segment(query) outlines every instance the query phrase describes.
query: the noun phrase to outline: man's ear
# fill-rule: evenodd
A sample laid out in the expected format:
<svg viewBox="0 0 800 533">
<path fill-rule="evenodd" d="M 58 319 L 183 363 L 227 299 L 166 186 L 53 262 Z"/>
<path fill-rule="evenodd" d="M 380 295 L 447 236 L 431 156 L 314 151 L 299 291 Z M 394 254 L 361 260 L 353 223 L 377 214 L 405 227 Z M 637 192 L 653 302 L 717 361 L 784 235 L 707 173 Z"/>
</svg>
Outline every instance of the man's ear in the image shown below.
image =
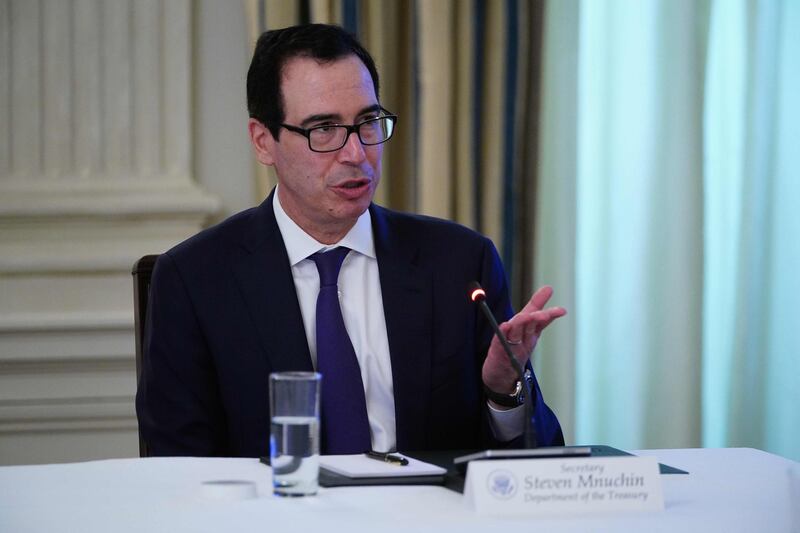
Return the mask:
<svg viewBox="0 0 800 533">
<path fill-rule="evenodd" d="M 270 166 L 274 164 L 274 158 L 275 140 L 268 128 L 258 120 L 250 118 L 248 122 L 248 129 L 251 142 L 253 146 L 256 158 L 262 164 Z"/>
</svg>

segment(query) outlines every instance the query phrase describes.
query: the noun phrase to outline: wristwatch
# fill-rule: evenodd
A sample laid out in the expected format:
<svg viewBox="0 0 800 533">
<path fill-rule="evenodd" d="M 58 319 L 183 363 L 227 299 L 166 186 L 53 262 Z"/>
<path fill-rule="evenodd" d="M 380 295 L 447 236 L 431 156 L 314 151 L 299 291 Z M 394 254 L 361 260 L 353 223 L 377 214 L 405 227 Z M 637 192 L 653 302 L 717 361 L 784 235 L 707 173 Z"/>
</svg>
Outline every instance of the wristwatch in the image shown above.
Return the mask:
<svg viewBox="0 0 800 533">
<path fill-rule="evenodd" d="M 512 408 L 523 405 L 525 401 L 525 389 L 521 380 L 517 380 L 514 391 L 510 394 L 497 393 L 484 385 L 484 390 L 488 399 L 501 406 Z M 524 378 L 532 388 L 532 376 L 530 370 L 526 369 L 524 373 Z"/>
</svg>

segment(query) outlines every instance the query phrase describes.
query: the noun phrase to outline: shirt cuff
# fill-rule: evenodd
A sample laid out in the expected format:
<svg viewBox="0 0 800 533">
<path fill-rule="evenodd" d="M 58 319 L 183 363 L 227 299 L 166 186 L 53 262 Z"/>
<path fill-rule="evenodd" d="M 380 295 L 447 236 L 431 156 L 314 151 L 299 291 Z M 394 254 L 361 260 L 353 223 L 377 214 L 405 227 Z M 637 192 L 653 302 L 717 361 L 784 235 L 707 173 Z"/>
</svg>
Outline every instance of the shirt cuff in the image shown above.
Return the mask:
<svg viewBox="0 0 800 533">
<path fill-rule="evenodd" d="M 487 401 L 487 405 L 489 413 L 489 422 L 494 438 L 500 442 L 508 442 L 522 435 L 524 431 L 525 413 L 524 405 L 509 409 L 501 410 L 494 407 Z"/>
</svg>

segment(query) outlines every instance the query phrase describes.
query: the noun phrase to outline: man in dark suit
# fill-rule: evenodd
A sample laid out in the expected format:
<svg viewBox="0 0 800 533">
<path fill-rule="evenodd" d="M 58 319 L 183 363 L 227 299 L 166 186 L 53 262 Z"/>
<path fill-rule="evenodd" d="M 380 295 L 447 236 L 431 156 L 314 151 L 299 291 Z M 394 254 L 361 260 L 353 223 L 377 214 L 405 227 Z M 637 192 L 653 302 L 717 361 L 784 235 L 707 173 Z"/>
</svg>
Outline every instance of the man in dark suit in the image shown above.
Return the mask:
<svg viewBox="0 0 800 533">
<path fill-rule="evenodd" d="M 258 161 L 275 168 L 279 185 L 260 206 L 238 214 L 176 246 L 158 259 L 153 276 L 144 344 L 145 362 L 136 399 L 141 434 L 154 454 L 248 456 L 268 455 L 269 427 L 269 376 L 271 372 L 328 368 L 323 375 L 323 452 L 458 449 L 505 445 L 519 441 L 524 423 L 519 382 L 497 339 L 467 297 L 467 283 L 477 279 L 486 289 L 488 302 L 521 363 L 526 364 L 542 329 L 566 312 L 561 307 L 543 308 L 553 291 L 540 288 L 520 313 L 512 316 L 503 269 L 493 244 L 483 236 L 450 222 L 390 211 L 371 203 L 380 178 L 383 143 L 392 135 L 397 118 L 380 106 L 378 76 L 371 56 L 348 34 L 335 26 L 309 25 L 264 33 L 258 42 L 248 75 L 249 133 Z M 321 268 L 319 256 L 343 252 L 337 261 L 340 319 L 345 325 L 357 386 L 340 387 L 337 354 L 329 354 L 330 344 L 318 328 Z M 564 444 L 560 427 L 530 374 L 536 401 L 534 418 L 540 446 Z M 327 434 L 338 422 L 326 421 L 325 414 L 333 412 L 347 404 L 347 424 L 362 415 L 366 441 L 338 444 Z"/>
</svg>

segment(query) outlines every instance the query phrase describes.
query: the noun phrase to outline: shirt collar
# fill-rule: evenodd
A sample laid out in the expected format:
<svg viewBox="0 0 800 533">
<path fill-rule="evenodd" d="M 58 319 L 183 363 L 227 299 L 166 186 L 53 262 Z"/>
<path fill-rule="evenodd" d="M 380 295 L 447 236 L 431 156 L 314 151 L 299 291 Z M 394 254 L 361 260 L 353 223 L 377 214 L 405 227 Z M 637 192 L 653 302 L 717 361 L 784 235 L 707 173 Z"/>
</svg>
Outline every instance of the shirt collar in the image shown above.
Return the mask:
<svg viewBox="0 0 800 533">
<path fill-rule="evenodd" d="M 273 201 L 273 208 L 277 224 L 283 238 L 291 266 L 294 266 L 315 253 L 321 251 L 329 250 L 339 246 L 344 246 L 361 254 L 372 258 L 376 258 L 370 213 L 368 209 L 359 217 L 354 225 L 340 241 L 332 245 L 326 245 L 319 242 L 308 234 L 289 217 L 282 207 L 278 195 L 278 187 L 276 186 Z"/>
</svg>

